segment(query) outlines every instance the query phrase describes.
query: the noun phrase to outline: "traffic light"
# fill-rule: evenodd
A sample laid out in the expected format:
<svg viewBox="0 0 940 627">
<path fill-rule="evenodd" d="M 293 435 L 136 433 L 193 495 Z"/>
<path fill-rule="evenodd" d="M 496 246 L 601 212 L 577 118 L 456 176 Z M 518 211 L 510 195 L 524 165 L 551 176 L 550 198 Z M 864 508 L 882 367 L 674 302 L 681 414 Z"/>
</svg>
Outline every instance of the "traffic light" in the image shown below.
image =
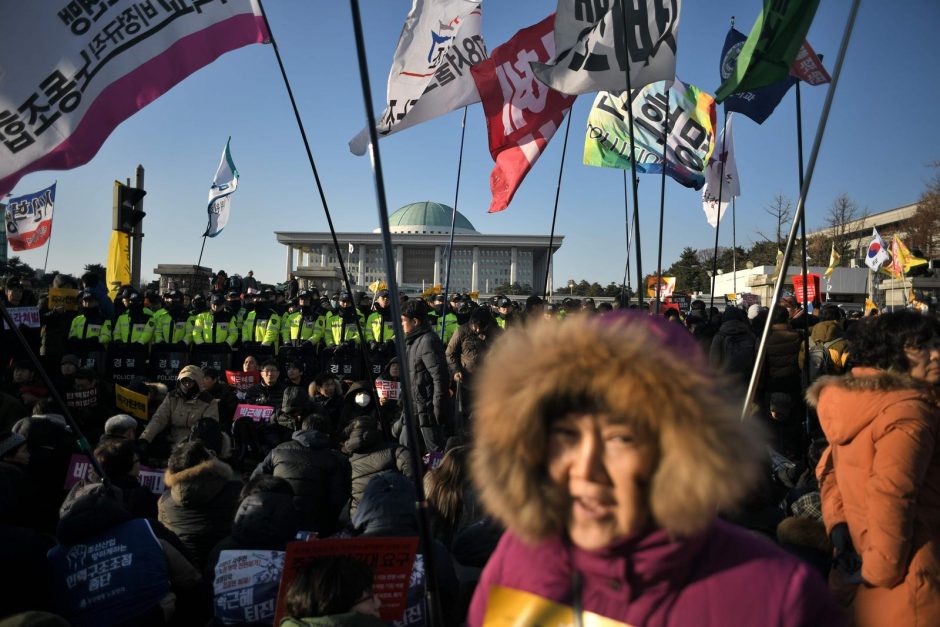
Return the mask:
<svg viewBox="0 0 940 627">
<path fill-rule="evenodd" d="M 133 232 L 134 228 L 140 223 L 147 213 L 136 208 L 146 194 L 146 190 L 130 187 L 115 180 L 113 198 L 113 229 L 129 233 Z"/>
</svg>

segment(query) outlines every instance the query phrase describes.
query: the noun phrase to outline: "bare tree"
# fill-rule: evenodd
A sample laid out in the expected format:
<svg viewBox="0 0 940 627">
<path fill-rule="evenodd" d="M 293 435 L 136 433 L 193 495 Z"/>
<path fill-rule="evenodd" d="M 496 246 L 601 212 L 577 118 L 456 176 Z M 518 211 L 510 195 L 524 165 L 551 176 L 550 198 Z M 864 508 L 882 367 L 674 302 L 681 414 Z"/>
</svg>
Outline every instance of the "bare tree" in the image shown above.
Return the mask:
<svg viewBox="0 0 940 627">
<path fill-rule="evenodd" d="M 940 248 L 937 244 L 936 236 L 940 231 L 940 162 L 930 164 L 935 169 L 934 174 L 918 201 L 918 206 L 914 215 L 909 218 L 904 226 L 908 237 L 908 243 L 912 251 L 919 251 L 923 257 L 932 258 L 940 254 Z"/>
<path fill-rule="evenodd" d="M 867 213 L 860 210 L 856 202 L 843 192 L 835 198 L 826 215 L 826 223 L 829 228 L 831 243 L 843 260 L 847 260 L 853 238 L 849 236 L 856 230 L 857 223 L 865 218 Z"/>
<path fill-rule="evenodd" d="M 769 206 L 764 207 L 764 211 L 774 218 L 775 237 L 769 237 L 759 230 L 757 232 L 764 240 L 776 242 L 777 246 L 782 249 L 784 245 L 792 218 L 792 205 L 790 200 L 781 193 L 777 193 Z"/>
</svg>

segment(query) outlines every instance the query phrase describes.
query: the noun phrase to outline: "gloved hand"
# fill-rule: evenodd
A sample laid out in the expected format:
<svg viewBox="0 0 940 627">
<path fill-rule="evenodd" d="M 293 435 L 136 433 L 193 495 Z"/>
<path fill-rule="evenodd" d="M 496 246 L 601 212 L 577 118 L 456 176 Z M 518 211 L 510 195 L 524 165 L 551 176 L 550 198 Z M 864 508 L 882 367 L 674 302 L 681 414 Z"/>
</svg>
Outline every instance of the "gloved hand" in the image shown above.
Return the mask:
<svg viewBox="0 0 940 627">
<path fill-rule="evenodd" d="M 862 565 L 861 558 L 855 549 L 846 523 L 841 523 L 834 526 L 830 533 L 830 540 L 834 549 L 834 555 L 833 560 L 834 566 L 846 576 L 850 576 L 859 573 Z"/>
</svg>

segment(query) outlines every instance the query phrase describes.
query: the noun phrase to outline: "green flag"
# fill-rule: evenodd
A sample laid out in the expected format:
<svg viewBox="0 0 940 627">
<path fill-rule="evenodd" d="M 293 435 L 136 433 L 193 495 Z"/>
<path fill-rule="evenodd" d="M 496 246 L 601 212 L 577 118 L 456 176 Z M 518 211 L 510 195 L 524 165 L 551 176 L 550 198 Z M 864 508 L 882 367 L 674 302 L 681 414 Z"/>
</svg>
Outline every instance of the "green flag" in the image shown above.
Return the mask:
<svg viewBox="0 0 940 627">
<path fill-rule="evenodd" d="M 819 0 L 764 0 L 764 6 L 738 56 L 736 66 L 716 92 L 715 99 L 719 103 L 733 93 L 749 91 L 775 83 L 786 78 L 805 38 L 819 4 Z"/>
</svg>

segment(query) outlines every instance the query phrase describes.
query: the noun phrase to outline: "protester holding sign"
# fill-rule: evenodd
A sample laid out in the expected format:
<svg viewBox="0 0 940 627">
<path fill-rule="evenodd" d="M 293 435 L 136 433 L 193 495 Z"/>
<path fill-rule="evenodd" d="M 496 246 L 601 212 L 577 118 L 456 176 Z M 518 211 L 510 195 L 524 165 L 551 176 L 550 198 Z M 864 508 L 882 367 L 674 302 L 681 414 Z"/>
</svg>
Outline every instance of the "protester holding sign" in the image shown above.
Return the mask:
<svg viewBox="0 0 940 627">
<path fill-rule="evenodd" d="M 158 456 L 163 451 L 167 451 L 188 438 L 194 425 L 202 418 L 209 418 L 218 422 L 218 402 L 208 393 L 202 390 L 204 375 L 202 370 L 195 366 L 189 365 L 182 369 L 177 378 L 177 387 L 169 393 L 148 423 L 140 438 L 141 446 L 151 455 Z M 161 442 L 155 440 L 162 435 Z"/>
<path fill-rule="evenodd" d="M 804 625 L 841 624 L 841 619 L 818 574 L 771 544 L 717 519 L 715 511 L 732 507 L 750 491 L 763 449 L 731 406 L 693 339 L 678 325 L 636 314 L 600 317 L 569 316 L 563 325 L 547 322 L 509 331 L 492 350 L 478 378 L 473 473 L 483 503 L 507 528 L 476 589 L 468 620 L 472 627 L 525 608 L 489 607 L 496 586 L 527 592 L 629 625 Z M 539 385 L 531 385 L 531 373 L 538 373 Z M 506 420 L 506 407 L 513 407 L 512 420 Z"/>
</svg>

